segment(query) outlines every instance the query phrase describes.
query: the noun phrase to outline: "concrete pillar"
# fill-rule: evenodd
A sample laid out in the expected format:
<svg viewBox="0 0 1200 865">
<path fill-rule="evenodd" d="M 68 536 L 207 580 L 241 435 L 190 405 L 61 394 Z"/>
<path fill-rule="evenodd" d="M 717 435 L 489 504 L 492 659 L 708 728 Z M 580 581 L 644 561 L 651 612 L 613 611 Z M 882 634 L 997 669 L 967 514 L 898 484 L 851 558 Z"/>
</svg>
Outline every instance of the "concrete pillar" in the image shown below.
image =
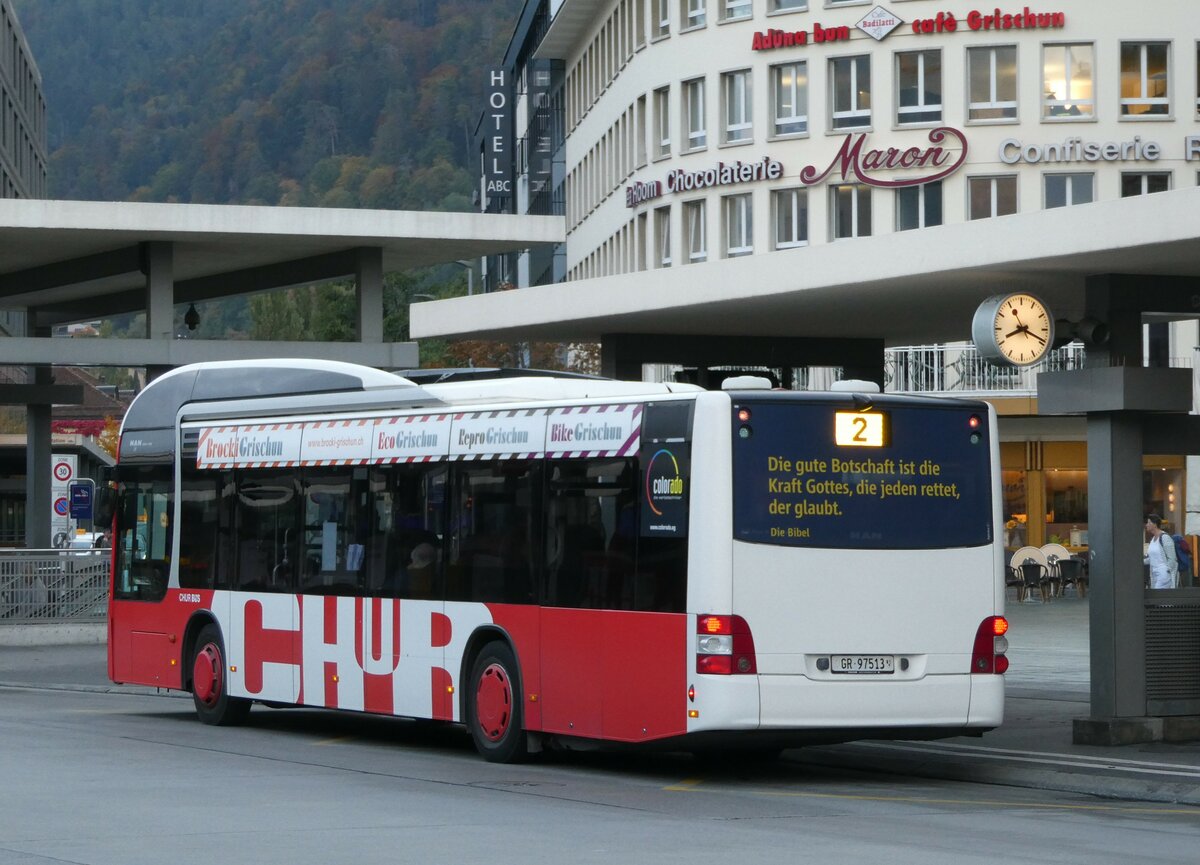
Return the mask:
<svg viewBox="0 0 1200 865">
<path fill-rule="evenodd" d="M 359 342 L 383 343 L 384 318 L 383 301 L 383 278 L 382 249 L 377 247 L 368 247 L 356 250 L 355 278 L 356 282 L 357 316 L 357 330 Z"/>
<path fill-rule="evenodd" d="M 1118 412 L 1088 415 L 1089 542 L 1092 555 L 1089 592 L 1091 673 L 1091 717 L 1117 719 L 1146 715 L 1143 541 L 1142 484 L 1142 419 L 1137 412 Z"/>
<path fill-rule="evenodd" d="M 159 339 L 169 340 L 175 338 L 174 300 L 173 244 L 166 242 L 147 242 L 142 245 L 143 260 L 142 268 L 146 278 L 146 338 Z"/>
<path fill-rule="evenodd" d="M 51 405 L 45 403 L 26 406 L 26 482 L 25 543 L 26 548 L 45 549 L 51 547 L 51 500 L 52 490 L 51 475 L 52 465 L 51 442 Z M 53 372 L 51 366 L 30 367 L 31 383 L 37 385 L 53 383 Z M 35 310 L 27 313 L 26 333 L 31 336 L 48 338 L 52 335 L 49 327 L 35 327 Z"/>
</svg>

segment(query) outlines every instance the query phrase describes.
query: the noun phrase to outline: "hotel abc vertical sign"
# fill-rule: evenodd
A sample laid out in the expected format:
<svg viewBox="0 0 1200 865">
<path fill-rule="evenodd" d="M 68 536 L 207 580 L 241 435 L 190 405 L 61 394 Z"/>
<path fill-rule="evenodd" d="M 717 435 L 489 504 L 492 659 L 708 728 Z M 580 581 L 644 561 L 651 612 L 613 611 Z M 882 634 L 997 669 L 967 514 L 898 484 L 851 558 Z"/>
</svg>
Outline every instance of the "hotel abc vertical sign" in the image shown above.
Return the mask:
<svg viewBox="0 0 1200 865">
<path fill-rule="evenodd" d="M 483 176 L 485 193 L 488 198 L 512 197 L 513 192 L 513 96 L 508 71 L 502 68 L 493 68 L 488 71 L 487 107 L 482 125 L 483 147 Z"/>
</svg>

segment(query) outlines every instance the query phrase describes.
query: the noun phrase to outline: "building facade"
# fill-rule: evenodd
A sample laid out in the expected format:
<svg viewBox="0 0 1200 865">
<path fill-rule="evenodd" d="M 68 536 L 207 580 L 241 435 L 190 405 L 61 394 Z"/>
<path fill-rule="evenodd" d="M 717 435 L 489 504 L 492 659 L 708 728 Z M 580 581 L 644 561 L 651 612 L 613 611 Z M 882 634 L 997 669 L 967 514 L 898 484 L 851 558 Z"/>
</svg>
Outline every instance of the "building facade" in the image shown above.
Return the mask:
<svg viewBox="0 0 1200 865">
<path fill-rule="evenodd" d="M 745 259 L 744 273 L 762 276 L 762 256 L 771 256 L 783 281 L 818 247 L 1038 211 L 1164 192 L 1200 185 L 1200 22 L 1193 0 L 1162 0 L 1146 10 L 1113 0 L 1056 0 L 1048 5 L 984 5 L 936 0 L 623 0 L 530 0 L 504 62 L 513 82 L 528 82 L 535 63 L 561 67 L 560 121 L 542 145 L 560 165 L 552 176 L 568 230 L 559 281 L 589 280 Z M 1078 550 L 1087 546 L 1087 447 L 1083 418 L 1037 418 L 1032 374 L 981 365 L 968 344 L 888 347 L 884 383 L 890 390 L 969 392 L 991 398 L 1002 414 L 1006 520 L 1012 547 L 1056 541 Z M 1187 457 L 1149 454 L 1144 463 L 1143 507 L 1165 515 L 1175 531 L 1200 532 L 1199 512 L 1189 521 Z M 513 193 L 505 197 L 481 175 L 482 200 L 521 213 L 529 204 L 527 119 L 538 105 L 518 83 L 508 133 Z M 1147 324 L 1146 365 L 1191 365 L 1198 341 L 1195 321 Z M 1084 347 L 1078 341 L 1057 351 L 1048 362 L 1059 369 L 1083 362 Z M 546 283 L 527 277 L 533 269 L 514 263 L 509 280 L 521 286 Z M 484 166 L 499 164 L 485 142 L 480 151 Z M 736 297 L 739 279 L 727 280 Z"/>
<path fill-rule="evenodd" d="M 0 0 L 0 198 L 45 198 L 47 187 L 47 158 L 46 107 L 41 77 L 10 0 Z"/>
</svg>

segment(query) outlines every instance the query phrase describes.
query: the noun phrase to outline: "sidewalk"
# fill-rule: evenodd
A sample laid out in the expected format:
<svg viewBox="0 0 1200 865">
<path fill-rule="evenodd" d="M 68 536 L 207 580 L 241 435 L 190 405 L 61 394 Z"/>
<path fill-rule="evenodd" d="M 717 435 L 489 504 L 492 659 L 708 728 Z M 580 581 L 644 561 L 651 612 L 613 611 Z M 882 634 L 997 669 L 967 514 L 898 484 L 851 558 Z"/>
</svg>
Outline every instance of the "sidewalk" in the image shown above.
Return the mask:
<svg viewBox="0 0 1200 865">
<path fill-rule="evenodd" d="M 1001 727 L 979 738 L 961 738 L 931 742 L 865 742 L 790 750 L 785 759 L 796 762 L 854 767 L 909 776 L 932 777 L 1037 789 L 1051 789 L 1101 797 L 1200 805 L 1200 742 L 1181 744 L 1155 743 L 1114 748 L 1073 745 L 1072 721 L 1089 715 L 1088 601 L 1068 596 L 1049 603 L 1009 604 L 1006 613 L 1011 623 L 1006 720 Z M 115 685 L 107 679 L 105 645 L 96 643 L 82 645 L 0 646 L 0 687 L 29 687 L 145 694 L 164 693 L 151 688 Z"/>
<path fill-rule="evenodd" d="M 794 752 L 803 761 L 827 765 L 854 765 L 864 769 L 1036 789 L 1050 789 L 1102 797 L 1200 805 L 1200 743 L 1152 743 L 1119 747 L 1080 746 L 1072 743 L 1072 721 L 1090 715 L 1090 671 L 1087 600 L 1070 596 L 1049 602 L 1007 603 L 1011 666 L 1006 675 L 1007 694 L 1005 724 L 979 738 L 966 737 L 933 742 L 866 742 Z"/>
</svg>

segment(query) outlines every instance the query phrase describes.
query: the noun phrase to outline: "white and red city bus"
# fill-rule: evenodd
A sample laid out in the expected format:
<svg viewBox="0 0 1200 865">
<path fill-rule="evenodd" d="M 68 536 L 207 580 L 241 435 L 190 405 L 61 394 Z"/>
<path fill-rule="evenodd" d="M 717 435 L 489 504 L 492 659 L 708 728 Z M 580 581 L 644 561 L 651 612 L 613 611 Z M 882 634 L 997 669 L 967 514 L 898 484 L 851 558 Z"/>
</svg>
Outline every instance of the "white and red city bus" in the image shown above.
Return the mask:
<svg viewBox="0 0 1200 865">
<path fill-rule="evenodd" d="M 255 700 L 460 722 L 488 760 L 515 760 L 551 741 L 568 747 L 604 742 L 698 749 L 730 745 L 763 748 L 859 738 L 927 738 L 979 733 L 1002 722 L 1006 657 L 997 439 L 994 412 L 983 402 L 881 395 L 861 381 L 824 393 L 782 392 L 737 378 L 725 390 L 584 378 L 526 377 L 420 384 L 393 374 L 344 363 L 289 360 L 193 364 L 149 383 L 132 405 L 122 426 L 109 626 L 109 676 L 115 681 L 191 691 L 199 718 L 212 725 L 237 723 Z"/>
</svg>

